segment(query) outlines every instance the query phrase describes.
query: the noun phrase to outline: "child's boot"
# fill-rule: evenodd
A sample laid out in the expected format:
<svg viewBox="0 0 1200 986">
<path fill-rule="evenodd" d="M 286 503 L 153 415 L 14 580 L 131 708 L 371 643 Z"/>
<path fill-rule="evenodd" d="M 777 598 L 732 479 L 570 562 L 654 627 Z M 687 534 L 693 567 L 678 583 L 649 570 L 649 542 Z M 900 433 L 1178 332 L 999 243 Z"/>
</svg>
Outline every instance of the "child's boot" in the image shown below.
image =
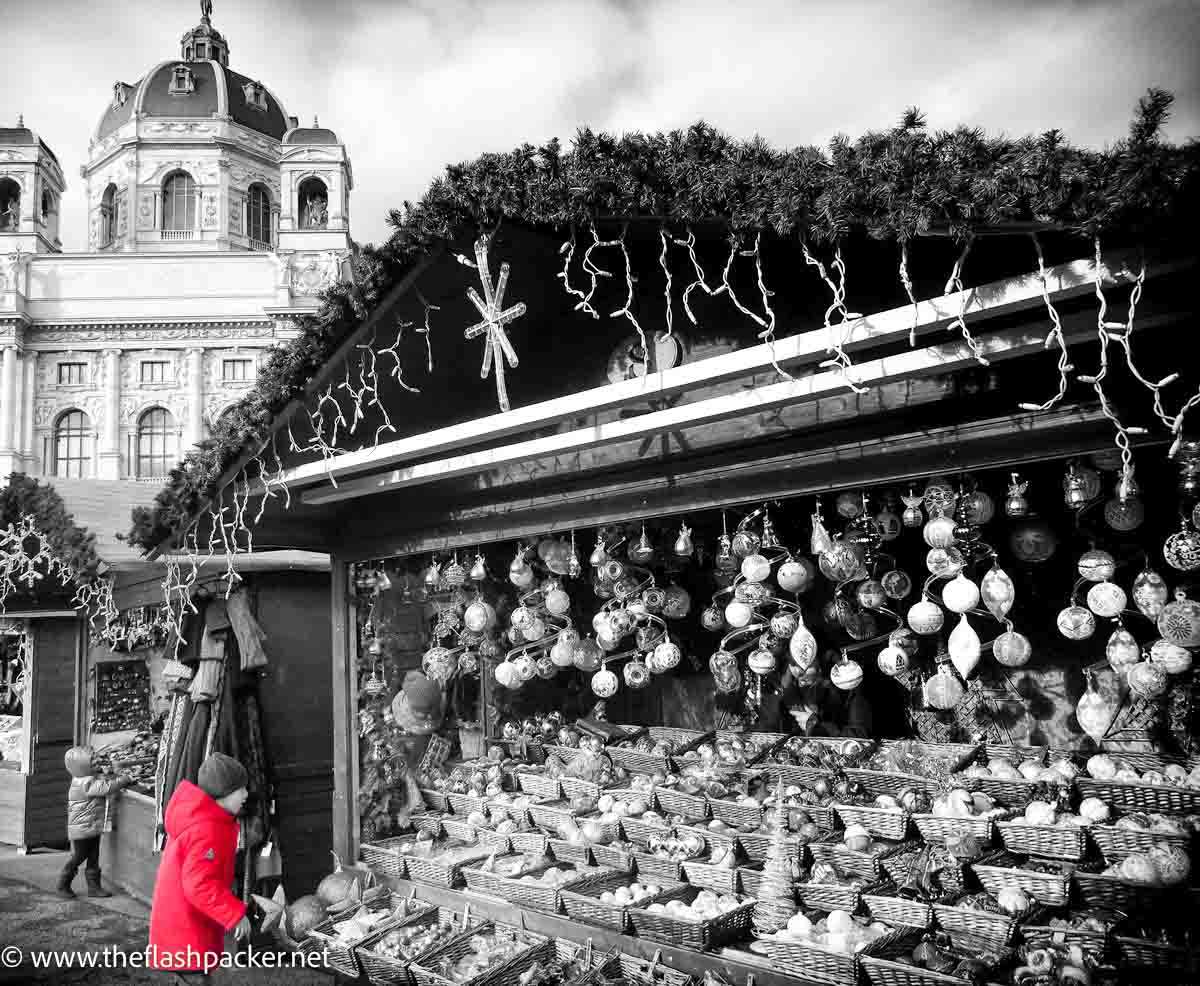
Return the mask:
<svg viewBox="0 0 1200 986">
<path fill-rule="evenodd" d="M 88 888 L 87 895 L 90 898 L 107 898 L 113 895 L 102 888 L 101 881 L 101 872 L 98 868 L 94 869 L 89 868 L 85 870 L 85 875 Z"/>
<path fill-rule="evenodd" d="M 65 899 L 74 899 L 76 895 L 71 888 L 72 883 L 78 868 L 72 861 L 68 861 L 64 866 L 60 873 L 56 887 L 56 895 Z"/>
</svg>

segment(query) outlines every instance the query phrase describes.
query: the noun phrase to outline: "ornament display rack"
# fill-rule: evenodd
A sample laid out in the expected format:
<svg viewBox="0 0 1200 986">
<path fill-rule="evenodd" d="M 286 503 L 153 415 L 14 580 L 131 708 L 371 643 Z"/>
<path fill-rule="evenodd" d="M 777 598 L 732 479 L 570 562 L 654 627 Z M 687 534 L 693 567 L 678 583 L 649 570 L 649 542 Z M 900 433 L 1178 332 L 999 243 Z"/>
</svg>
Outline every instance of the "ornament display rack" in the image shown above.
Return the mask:
<svg viewBox="0 0 1200 986">
<path fill-rule="evenodd" d="M 95 665 L 96 678 L 91 731 L 97 733 L 142 729 L 149 724 L 150 673 L 144 660 L 106 661 Z"/>
</svg>

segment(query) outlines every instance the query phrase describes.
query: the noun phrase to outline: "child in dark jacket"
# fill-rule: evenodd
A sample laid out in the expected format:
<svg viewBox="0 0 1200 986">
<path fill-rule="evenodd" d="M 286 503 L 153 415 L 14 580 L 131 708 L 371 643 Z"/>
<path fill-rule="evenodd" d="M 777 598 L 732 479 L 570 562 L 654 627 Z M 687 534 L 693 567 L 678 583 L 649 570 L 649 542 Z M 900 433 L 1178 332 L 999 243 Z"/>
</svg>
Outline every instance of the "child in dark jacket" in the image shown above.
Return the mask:
<svg viewBox="0 0 1200 986">
<path fill-rule="evenodd" d="M 237 817 L 247 797 L 248 772 L 236 759 L 215 752 L 200 765 L 196 784 L 181 780 L 167 805 L 164 822 L 168 838 L 156 879 L 149 929 L 149 967 L 179 973 L 207 973 L 221 962 L 225 933 L 231 931 L 241 940 L 251 932 L 245 904 L 232 893 L 239 828 Z"/>
<path fill-rule="evenodd" d="M 56 890 L 58 896 L 67 899 L 75 898 L 71 885 L 80 866 L 84 864 L 88 897 L 107 897 L 112 896 L 102 888 L 99 855 L 105 812 L 105 799 L 132 783 L 132 779 L 121 776 L 110 780 L 92 776 L 93 749 L 85 746 L 76 746 L 68 750 L 64 758 L 65 765 L 72 778 L 68 793 L 68 835 L 71 845 L 72 855 L 61 871 Z"/>
</svg>

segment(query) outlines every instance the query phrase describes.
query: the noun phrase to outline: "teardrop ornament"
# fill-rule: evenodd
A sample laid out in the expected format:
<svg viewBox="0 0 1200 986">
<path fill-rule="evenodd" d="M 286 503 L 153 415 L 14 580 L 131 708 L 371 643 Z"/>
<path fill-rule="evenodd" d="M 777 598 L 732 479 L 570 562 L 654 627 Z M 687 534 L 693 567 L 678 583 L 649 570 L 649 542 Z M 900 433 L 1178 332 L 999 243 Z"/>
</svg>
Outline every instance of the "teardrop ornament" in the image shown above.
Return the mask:
<svg viewBox="0 0 1200 986">
<path fill-rule="evenodd" d="M 960 616 L 959 623 L 951 633 L 948 642 L 948 649 L 951 661 L 961 677 L 966 680 L 979 663 L 981 654 L 981 641 L 964 614 Z"/>
<path fill-rule="evenodd" d="M 981 599 L 988 610 L 997 620 L 1003 621 L 1013 605 L 1015 598 L 1015 586 L 1010 576 L 995 564 L 983 577 L 980 588 Z"/>
</svg>

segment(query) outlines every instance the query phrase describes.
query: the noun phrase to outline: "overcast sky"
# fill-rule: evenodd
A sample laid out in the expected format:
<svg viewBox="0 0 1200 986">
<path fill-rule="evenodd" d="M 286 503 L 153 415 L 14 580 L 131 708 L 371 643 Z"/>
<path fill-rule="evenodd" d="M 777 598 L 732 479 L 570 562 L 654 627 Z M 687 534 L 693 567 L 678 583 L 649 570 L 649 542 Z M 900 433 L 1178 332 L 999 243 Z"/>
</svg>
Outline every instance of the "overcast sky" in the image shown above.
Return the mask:
<svg viewBox="0 0 1200 986">
<path fill-rule="evenodd" d="M 213 23 L 231 43 L 231 67 L 266 83 L 305 124 L 316 114 L 346 142 L 353 163 L 352 232 L 362 242 L 385 239 L 387 210 L 419 196 L 446 164 L 558 135 L 567 141 L 580 124 L 613 131 L 674 129 L 702 118 L 738 136 L 762 135 L 777 146 L 827 142 L 833 134 L 889 126 L 909 103 L 923 107 L 933 128 L 969 124 L 1017 135 L 1058 126 L 1076 143 L 1099 146 L 1124 135 L 1135 102 L 1149 85 L 1172 89 L 1178 98 L 1168 134 L 1177 140 L 1200 134 L 1200 4 L 1194 0 L 1041 0 L 941 0 L 910 3 L 840 0 L 380 0 L 214 0 Z M 0 81 L 0 121 L 12 126 L 18 114 L 50 144 L 62 162 L 68 183 L 62 234 L 65 249 L 83 249 L 86 233 L 80 166 L 115 79 L 135 83 L 156 61 L 177 57 L 179 36 L 200 19 L 195 0 L 46 0 L 5 3 Z"/>
</svg>

